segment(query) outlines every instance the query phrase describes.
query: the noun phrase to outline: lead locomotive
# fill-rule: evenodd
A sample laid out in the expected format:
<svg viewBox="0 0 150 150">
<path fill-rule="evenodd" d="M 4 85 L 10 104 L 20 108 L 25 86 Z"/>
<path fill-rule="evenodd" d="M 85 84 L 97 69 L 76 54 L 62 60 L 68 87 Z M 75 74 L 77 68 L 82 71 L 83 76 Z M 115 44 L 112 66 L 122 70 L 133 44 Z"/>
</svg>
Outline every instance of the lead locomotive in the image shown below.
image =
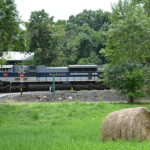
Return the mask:
<svg viewBox="0 0 150 150">
<path fill-rule="evenodd" d="M 19 89 L 20 85 L 22 85 L 24 89 L 29 90 L 48 90 L 52 85 L 54 81 L 57 89 L 59 90 L 68 89 L 68 90 L 73 88 L 74 90 L 87 89 L 104 89 L 105 87 L 103 84 L 98 81 L 98 76 L 99 78 L 100 73 L 98 69 L 99 67 L 96 65 L 70 65 L 66 67 L 47 67 L 43 65 L 36 66 L 22 65 L 1 65 L 0 68 L 0 91 L 6 91 L 10 88 L 10 84 L 13 91 Z"/>
</svg>

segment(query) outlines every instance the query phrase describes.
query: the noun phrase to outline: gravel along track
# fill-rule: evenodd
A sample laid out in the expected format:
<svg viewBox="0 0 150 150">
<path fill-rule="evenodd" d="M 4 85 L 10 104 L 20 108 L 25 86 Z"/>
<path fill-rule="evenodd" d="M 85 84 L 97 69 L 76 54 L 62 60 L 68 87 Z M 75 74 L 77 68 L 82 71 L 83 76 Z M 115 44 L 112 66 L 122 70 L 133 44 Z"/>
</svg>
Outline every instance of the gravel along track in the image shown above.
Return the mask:
<svg viewBox="0 0 150 150">
<path fill-rule="evenodd" d="M 5 96 L 0 98 L 0 101 L 3 102 L 7 102 L 11 101 L 16 102 L 57 102 L 66 101 L 70 102 L 75 101 L 92 102 L 106 101 L 107 102 L 127 102 L 127 97 L 125 96 L 120 95 L 119 92 L 114 91 L 116 90 L 93 90 L 89 91 L 85 90 L 86 91 L 56 91 L 55 94 L 47 91 L 45 92 L 24 92 L 22 96 L 21 95 L 20 93 L 15 93 L 9 94 Z M 144 98 L 150 101 L 150 97 L 146 98 Z"/>
</svg>

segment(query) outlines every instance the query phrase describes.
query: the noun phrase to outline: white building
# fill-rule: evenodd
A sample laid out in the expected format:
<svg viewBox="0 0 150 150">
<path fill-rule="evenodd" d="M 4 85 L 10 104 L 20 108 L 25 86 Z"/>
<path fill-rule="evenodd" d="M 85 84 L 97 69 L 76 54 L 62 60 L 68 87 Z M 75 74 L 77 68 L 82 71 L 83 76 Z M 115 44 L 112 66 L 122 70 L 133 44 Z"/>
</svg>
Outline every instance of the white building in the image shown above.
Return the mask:
<svg viewBox="0 0 150 150">
<path fill-rule="evenodd" d="M 14 64 L 18 62 L 20 62 L 26 60 L 32 60 L 34 57 L 34 53 L 20 52 L 10 51 L 8 52 L 4 52 L 2 57 L 0 57 L 2 59 L 3 59 L 7 60 L 8 64 Z"/>
</svg>

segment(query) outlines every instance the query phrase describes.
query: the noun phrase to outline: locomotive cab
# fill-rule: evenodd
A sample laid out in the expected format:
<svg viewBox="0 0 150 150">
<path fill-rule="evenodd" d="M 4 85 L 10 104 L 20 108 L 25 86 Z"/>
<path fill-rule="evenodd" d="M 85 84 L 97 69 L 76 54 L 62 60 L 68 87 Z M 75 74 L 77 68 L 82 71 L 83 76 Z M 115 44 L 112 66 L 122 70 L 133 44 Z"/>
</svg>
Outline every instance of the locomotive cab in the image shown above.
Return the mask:
<svg viewBox="0 0 150 150">
<path fill-rule="evenodd" d="M 5 77 L 9 77 L 13 71 L 13 65 L 0 65 L 0 77 L 1 79 L 0 80 L 3 81 L 5 81 L 6 80 L 7 82 L 7 78 Z M 4 80 L 3 79 L 4 77 Z"/>
<path fill-rule="evenodd" d="M 10 76 L 12 76 L 13 68 L 14 70 L 13 65 L 0 65 L 0 91 L 3 90 L 7 89 L 7 88 L 11 81 Z"/>
<path fill-rule="evenodd" d="M 2 73 L 8 72 L 6 73 L 10 72 L 13 72 L 13 65 L 0 65 L 0 72 L 4 72 Z"/>
</svg>

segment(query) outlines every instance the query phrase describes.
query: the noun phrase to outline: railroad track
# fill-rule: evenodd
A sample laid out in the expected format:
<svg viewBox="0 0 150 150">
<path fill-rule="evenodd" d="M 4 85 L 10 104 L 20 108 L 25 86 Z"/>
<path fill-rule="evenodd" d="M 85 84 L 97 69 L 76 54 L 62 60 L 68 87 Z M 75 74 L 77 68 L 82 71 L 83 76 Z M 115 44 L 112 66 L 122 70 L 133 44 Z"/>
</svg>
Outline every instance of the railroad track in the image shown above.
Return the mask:
<svg viewBox="0 0 150 150">
<path fill-rule="evenodd" d="M 21 91 L 25 92 L 30 91 L 51 91 L 49 90 L 53 91 L 53 85 L 47 84 L 33 84 L 23 85 L 19 84 L 21 85 L 4 86 L 0 86 L 0 93 L 6 93 L 17 92 Z M 77 90 L 75 91 L 84 90 L 99 90 L 108 89 L 105 85 L 101 84 L 93 85 L 95 84 L 79 84 L 75 85 L 67 84 L 55 84 L 55 89 L 58 90 Z"/>
</svg>

